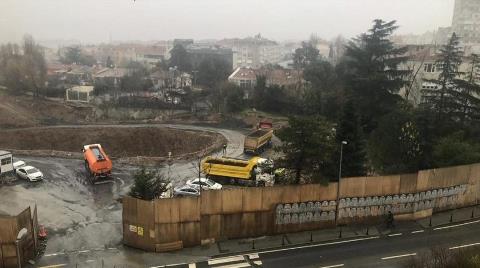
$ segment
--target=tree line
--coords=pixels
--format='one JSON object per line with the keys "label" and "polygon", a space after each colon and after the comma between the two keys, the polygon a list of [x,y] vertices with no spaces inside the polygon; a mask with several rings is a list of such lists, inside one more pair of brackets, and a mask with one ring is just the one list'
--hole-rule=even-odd
{"label": "tree line", "polygon": [[[409,59],[406,55],[407,48],[395,45],[389,38],[398,27],[394,21],[375,20],[371,29],[348,42],[345,47],[345,54],[335,67],[320,58],[315,48],[307,43],[297,50],[294,57],[295,67],[303,70],[305,85],[296,98],[278,107],[288,107],[289,126],[278,131],[277,135],[284,143],[276,149],[283,154],[278,163],[289,170],[286,182],[315,181],[330,181],[338,179],[339,173],[340,149],[343,148],[342,176],[362,176],[370,174],[408,173],[423,169],[480,162],[480,88],[476,70],[480,68],[478,55],[465,57],[460,45],[460,38],[453,34],[448,43],[441,48],[435,64],[440,71],[437,79],[424,81],[437,85],[437,89],[424,89],[422,103],[415,107],[398,93],[410,83],[411,71],[404,67]],[[466,58],[471,69],[466,73],[460,72],[459,67]]]}

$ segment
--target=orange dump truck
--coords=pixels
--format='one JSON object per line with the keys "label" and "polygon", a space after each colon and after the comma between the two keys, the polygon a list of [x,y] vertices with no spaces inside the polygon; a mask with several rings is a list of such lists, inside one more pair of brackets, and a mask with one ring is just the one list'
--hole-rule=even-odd
{"label": "orange dump truck", "polygon": [[93,184],[103,183],[104,182],[108,182],[112,180],[111,176],[112,164],[111,160],[104,151],[100,144],[92,144],[88,145],[85,145],[83,149],[84,156],[85,162],[85,168],[89,174],[89,178]]}
{"label": "orange dump truck", "polygon": [[244,142],[244,153],[249,153],[258,154],[262,152],[265,148],[271,144],[271,140],[273,135],[272,123],[267,121],[261,121],[258,125],[256,130],[250,133],[245,137]]}

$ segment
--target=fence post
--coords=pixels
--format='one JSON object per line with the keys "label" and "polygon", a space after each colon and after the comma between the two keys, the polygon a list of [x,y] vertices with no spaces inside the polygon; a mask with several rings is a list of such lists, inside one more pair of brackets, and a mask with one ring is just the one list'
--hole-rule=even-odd
{"label": "fence post", "polygon": [[367,226],[366,235],[369,235],[369,226]]}
{"label": "fence post", "polygon": [[310,232],[310,243],[314,242],[313,241],[313,234],[314,233]]}
{"label": "fence post", "polygon": [[339,238],[342,238],[342,226],[340,226]]}
{"label": "fence post", "polygon": [[432,216],[430,216],[429,223],[429,227],[432,227]]}
{"label": "fence post", "polygon": [[255,239],[253,239],[252,242],[252,249],[255,249]]}
{"label": "fence post", "polygon": [[453,212],[451,212],[450,217],[450,223],[454,222],[453,221]]}
{"label": "fence post", "polygon": [[472,208],[471,218],[473,219],[474,217],[475,207]]}

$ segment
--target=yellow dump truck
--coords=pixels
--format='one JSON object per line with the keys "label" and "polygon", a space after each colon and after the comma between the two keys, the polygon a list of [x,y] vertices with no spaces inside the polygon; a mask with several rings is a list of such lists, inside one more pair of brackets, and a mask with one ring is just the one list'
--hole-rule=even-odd
{"label": "yellow dump truck", "polygon": [[262,152],[265,148],[271,144],[271,140],[273,135],[272,123],[268,122],[260,122],[256,130],[250,133],[245,137],[244,144],[244,153],[250,153],[257,154]]}
{"label": "yellow dump truck", "polygon": [[273,185],[273,176],[266,174],[262,171],[262,166],[271,164],[271,160],[258,157],[253,157],[249,159],[241,159],[226,157],[207,157],[202,160],[202,166],[201,164],[202,171],[207,177],[224,184],[239,184],[253,186],[269,186]]}

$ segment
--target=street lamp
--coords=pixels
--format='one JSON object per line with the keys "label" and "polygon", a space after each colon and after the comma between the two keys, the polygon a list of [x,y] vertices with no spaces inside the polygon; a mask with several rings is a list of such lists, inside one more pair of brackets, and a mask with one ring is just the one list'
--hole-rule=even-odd
{"label": "street lamp", "polygon": [[335,225],[337,225],[339,209],[339,203],[340,191],[341,179],[342,169],[343,151],[343,145],[347,145],[349,143],[346,141],[342,141],[340,145],[340,152],[339,167],[338,180],[337,187],[336,206],[335,221]]}
{"label": "street lamp", "polygon": [[19,245],[21,240],[27,235],[28,231],[26,228],[22,228],[19,232],[16,239],[15,243],[16,247],[17,257],[18,268],[21,268],[22,260],[21,262],[20,254],[20,250]]}

